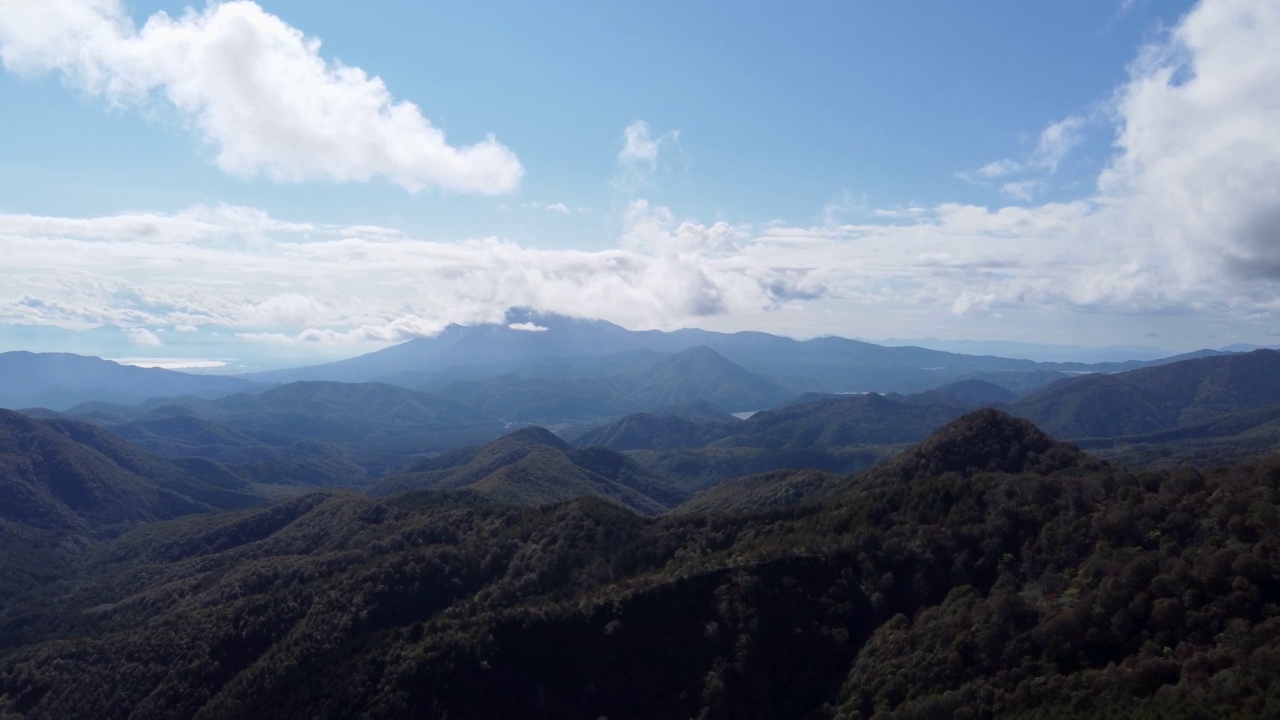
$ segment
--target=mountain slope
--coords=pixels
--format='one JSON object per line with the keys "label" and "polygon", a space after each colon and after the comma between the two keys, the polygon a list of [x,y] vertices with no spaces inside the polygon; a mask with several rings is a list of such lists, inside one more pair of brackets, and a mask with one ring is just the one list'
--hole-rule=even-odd
{"label": "mountain slope", "polygon": [[[1087,364],[1077,363],[1038,363],[1019,359],[959,354],[909,346],[889,347],[837,337],[823,337],[804,341],[758,332],[720,333],[694,329],[632,332],[611,323],[513,308],[502,322],[467,326],[452,325],[434,337],[420,338],[356,358],[311,367],[257,374],[249,377],[262,382],[289,382],[301,380],[360,382],[382,379],[419,385],[436,372],[447,376],[461,368],[466,380],[477,380],[508,374],[521,363],[554,363],[557,358],[583,366],[583,359],[629,353],[653,352],[676,353],[704,346],[757,375],[785,379],[793,393],[811,390],[831,392],[917,392],[958,380],[976,377],[1022,392],[1060,377],[1061,372],[1118,372],[1165,361]],[[605,372],[581,373],[577,376],[602,376]],[[490,366],[490,372],[479,373],[481,366]]]}
{"label": "mountain slope", "polygon": [[546,378],[512,374],[489,379],[454,382],[436,390],[436,394],[477,409],[487,415],[513,421],[551,423],[573,418],[610,417],[663,407],[705,403],[735,411],[771,406],[787,394],[774,382],[748,371],[708,348],[696,347],[638,364],[617,369],[607,374],[591,377]]}
{"label": "mountain slope", "polygon": [[[297,443],[317,440],[340,448],[348,461],[375,475],[403,465],[408,457],[489,440],[502,433],[502,424],[467,406],[450,399],[380,383],[297,382],[272,388],[258,394],[237,394],[210,400],[188,396],[159,399],[131,407],[96,403],[71,409],[68,414],[114,428],[170,458],[192,454],[230,463],[281,462]],[[325,485],[341,479],[333,473],[343,469],[338,465],[326,470],[317,467]],[[309,473],[307,467],[298,467],[297,473]]]}
{"label": "mountain slope", "polygon": [[1093,438],[1143,434],[1194,424],[1221,415],[1280,402],[1280,351],[1257,350],[1249,353],[1198,358],[1111,375],[1089,375],[1062,381],[1010,403],[1010,410],[1035,422],[1054,434],[1072,438]]}
{"label": "mountain slope", "polygon": [[694,420],[672,415],[660,415],[645,413],[636,413],[587,431],[573,440],[577,447],[602,446],[616,451],[641,450],[658,450],[701,447],[730,434],[741,421],[716,421]]}
{"label": "mountain slope", "polygon": [[261,386],[242,378],[219,376],[195,375],[163,369],[133,367],[98,358],[64,353],[36,353],[17,351],[0,353],[0,408],[42,407],[61,410],[86,401],[99,400],[123,403],[135,403],[152,397],[186,395],[214,397],[252,390]]}
{"label": "mountain slope", "polygon": [[870,394],[843,396],[761,412],[752,416],[731,436],[716,442],[721,446],[772,448],[806,448],[837,446],[887,444],[919,441],[967,410],[966,405],[941,395],[901,396]]}
{"label": "mountain slope", "polygon": [[380,482],[374,492],[386,494],[413,489],[466,489],[511,504],[541,504],[583,497],[600,497],[645,514],[657,514],[683,501],[687,494],[644,471],[634,462],[615,452],[602,448],[574,449],[550,432],[540,427],[528,427],[509,434],[483,446],[462,449],[437,457],[417,461]]}
{"label": "mountain slope", "polygon": [[786,397],[787,392],[775,383],[748,371],[705,345],[699,346],[657,360],[636,372],[633,378],[634,388],[630,394],[643,407],[652,408],[703,401],[710,402],[731,412],[756,410],[774,405]]}

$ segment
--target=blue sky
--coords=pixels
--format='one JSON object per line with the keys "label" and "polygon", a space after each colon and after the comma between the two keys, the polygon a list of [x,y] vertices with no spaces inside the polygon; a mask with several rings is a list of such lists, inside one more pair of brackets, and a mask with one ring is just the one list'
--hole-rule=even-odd
{"label": "blue sky", "polygon": [[198,357],[255,367],[356,354],[459,322],[496,321],[510,304],[605,318],[635,328],[759,329],[797,336],[924,337],[1184,348],[1274,342],[1280,272],[1279,203],[1280,11],[1264,0],[1086,3],[525,3],[281,2],[202,4],[100,0],[0,4],[0,252],[10,260],[0,284],[0,346],[156,357]]}

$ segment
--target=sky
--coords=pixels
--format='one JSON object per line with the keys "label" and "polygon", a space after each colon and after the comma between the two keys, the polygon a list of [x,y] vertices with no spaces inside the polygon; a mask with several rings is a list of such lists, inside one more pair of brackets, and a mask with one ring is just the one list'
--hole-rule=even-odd
{"label": "sky", "polygon": [[439,331],[450,323],[501,322],[510,306],[609,320],[633,329],[761,330],[786,335],[1156,347],[1172,351],[1280,342],[1280,5],[1272,0],[927,3],[911,1],[438,3],[281,1],[188,3],[159,0],[0,0],[0,349],[56,350],[208,368],[257,369],[347,357]]}

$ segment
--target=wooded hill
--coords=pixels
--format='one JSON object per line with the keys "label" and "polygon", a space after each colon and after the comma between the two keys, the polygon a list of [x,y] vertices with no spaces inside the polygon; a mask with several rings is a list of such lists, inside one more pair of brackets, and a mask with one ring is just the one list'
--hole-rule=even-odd
{"label": "wooded hill", "polygon": [[1280,713],[1280,463],[1273,459],[1220,469],[1133,473],[1093,458],[1002,412],[985,410],[961,417],[917,447],[853,477],[775,478],[803,495],[797,502],[718,506],[650,520],[596,498],[538,507],[504,505],[471,493],[414,492],[380,499],[330,490],[268,507],[147,525],[90,549],[76,576],[54,594],[36,594],[0,618],[0,709],[22,718],[602,717],[921,718],[1268,718]]}

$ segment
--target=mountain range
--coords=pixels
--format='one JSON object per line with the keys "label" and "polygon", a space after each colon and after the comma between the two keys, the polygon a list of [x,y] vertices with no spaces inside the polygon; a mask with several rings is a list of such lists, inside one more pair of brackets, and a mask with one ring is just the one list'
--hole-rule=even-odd
{"label": "mountain range", "polygon": [[1088,364],[1072,362],[1040,363],[1025,360],[954,353],[915,347],[890,347],[836,337],[822,337],[804,341],[758,332],[720,333],[695,329],[671,331],[630,331],[606,321],[574,318],[516,308],[509,311],[504,322],[469,326],[451,325],[434,337],[419,338],[356,358],[303,368],[267,372],[246,376],[255,381],[272,383],[314,380],[350,382],[384,381],[421,387],[433,384],[433,378],[478,379],[522,372],[522,368],[570,363],[579,368],[595,367],[575,375],[598,376],[636,362],[637,358],[706,347],[751,372],[796,391],[853,392],[917,392],[971,376],[1021,390],[1056,379],[1069,372],[1116,372],[1220,352],[1208,350],[1161,360]]}
{"label": "mountain range", "polygon": [[[1050,437],[1026,421],[989,409],[966,414],[890,460],[853,476],[800,470],[744,479],[694,497],[688,510],[650,519],[593,496],[546,505],[470,490],[419,490],[378,498],[332,489],[245,510],[149,523],[87,545],[51,593],[40,588],[0,608],[0,711],[22,718],[234,717],[253,718],[370,717],[898,717],[1265,717],[1280,699],[1274,668],[1280,653],[1280,570],[1266,559],[1280,556],[1276,460],[1216,470],[1131,474]],[[490,481],[495,447],[421,466],[419,471],[462,487]],[[530,428],[508,439],[515,466],[545,448],[581,470],[597,462]]]}
{"label": "mountain range", "polygon": [[0,354],[0,408],[42,407],[61,410],[83,402],[96,400],[123,403],[135,403],[155,397],[190,395],[198,397],[215,397],[258,388],[257,383],[238,377],[198,375],[156,368],[134,367],[99,358],[63,353],[37,353],[14,351]]}

